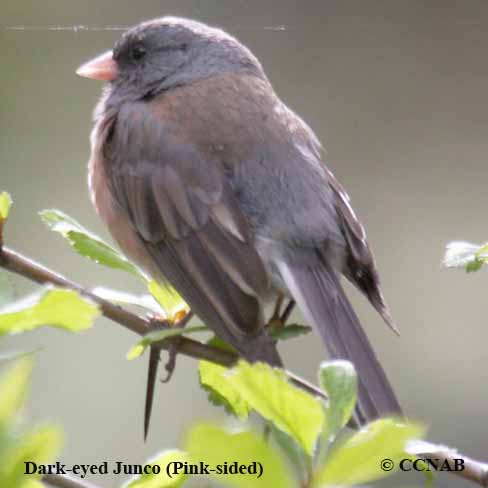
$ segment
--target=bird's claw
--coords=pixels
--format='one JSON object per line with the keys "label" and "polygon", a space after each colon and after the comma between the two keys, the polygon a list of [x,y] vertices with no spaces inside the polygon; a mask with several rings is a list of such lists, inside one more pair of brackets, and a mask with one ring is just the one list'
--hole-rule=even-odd
{"label": "bird's claw", "polygon": [[[173,375],[176,365],[176,360],[178,353],[178,349],[181,342],[181,336],[171,338],[169,343],[167,351],[168,351],[168,360],[165,366],[165,369],[167,373],[166,377],[160,380],[163,383],[168,383],[171,379]],[[175,315],[175,320],[172,326],[179,328],[184,328],[191,319],[194,314],[190,311],[186,310],[182,310]]]}
{"label": "bird's claw", "polygon": [[157,330],[164,329],[170,326],[168,320],[164,317],[155,313],[149,312],[145,315],[146,320],[149,322],[151,330]]}
{"label": "bird's claw", "polygon": [[275,329],[279,329],[285,327],[291,313],[296,303],[292,300],[289,301],[282,312],[282,306],[285,299],[283,295],[280,295],[277,300],[275,306],[274,311],[270,319],[267,324],[267,327],[272,330]]}
{"label": "bird's claw", "polygon": [[173,375],[176,365],[176,361],[178,353],[178,349],[180,341],[181,341],[181,337],[177,337],[172,339],[167,349],[168,353],[168,360],[165,365],[165,369],[167,373],[165,377],[161,379],[161,383],[168,383],[171,379]]}

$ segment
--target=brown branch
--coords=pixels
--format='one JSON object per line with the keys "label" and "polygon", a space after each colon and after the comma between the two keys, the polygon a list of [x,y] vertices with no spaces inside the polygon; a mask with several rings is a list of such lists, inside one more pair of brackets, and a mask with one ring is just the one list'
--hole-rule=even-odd
{"label": "brown branch", "polygon": [[455,474],[467,480],[486,488],[488,487],[488,464],[477,461],[459,453],[456,451],[446,451],[435,453],[439,457],[448,462],[450,466],[453,466],[453,458],[462,458],[464,462],[464,469],[461,471],[451,471]]}
{"label": "brown branch", "polygon": [[[65,278],[59,274],[54,272],[8,248],[4,247],[0,251],[0,266],[12,272],[20,275],[40,284],[52,284],[60,287],[72,289],[89,299],[98,304],[103,315],[133,332],[142,336],[152,330],[150,321],[115,304],[103,299],[74,282]],[[189,338],[183,338],[179,348],[179,352],[188,356],[199,359],[204,359],[228,366],[235,362],[236,356],[232,353],[202,344]],[[169,347],[168,341],[161,345],[164,350]]]}
{"label": "brown branch", "polygon": [[[488,488],[488,464],[479,462],[456,452],[455,451],[454,456],[456,455],[464,460],[464,470],[461,472],[453,472],[463,478],[472,482],[476,483],[485,488]],[[446,460],[450,462],[453,454],[450,452],[443,454]]]}
{"label": "brown branch", "polygon": [[[60,287],[72,289],[78,292],[83,296],[98,304],[103,315],[133,332],[143,336],[152,330],[152,324],[149,320],[110,302],[89,291],[80,285],[54,272],[34,261],[4,246],[0,251],[0,266],[12,272],[20,275],[40,284],[52,284]],[[240,357],[235,353],[204,344],[184,336],[178,338],[178,353],[194,358],[207,360],[225,366],[232,366]],[[294,375],[289,373],[291,379],[296,385],[317,396],[325,397],[324,393],[317,387]],[[170,348],[171,338],[161,342],[161,348],[166,350]]]}
{"label": "brown branch", "polygon": [[49,474],[51,475],[45,475],[42,479],[43,482],[48,484],[54,487],[61,488],[100,488],[99,486],[85,481],[78,478],[67,475]]}
{"label": "brown branch", "polygon": [[[418,457],[429,461],[440,468],[444,466],[449,466],[449,472],[481,486],[485,488],[488,488],[488,464],[477,461],[461,454],[455,449],[440,445],[436,445],[425,441],[412,441],[412,447],[408,451],[413,453]],[[462,469],[459,469],[457,461],[462,460],[463,464]]]}
{"label": "brown branch", "polygon": [[[102,298],[75,283],[8,248],[0,246],[0,266],[12,272],[20,275],[40,284],[50,284],[75,290],[98,304],[103,315],[113,321],[139,335],[144,335],[151,330],[151,322],[148,320]],[[225,366],[231,366],[240,358],[235,353],[223,350],[207,345],[181,335],[178,339],[178,353],[197,359],[202,359]],[[462,471],[448,471],[483,487],[488,488],[488,465],[471,459],[452,450],[425,452],[418,455],[425,458],[442,458],[454,466],[456,458],[464,458],[466,468]],[[317,387],[288,371],[288,376],[295,385],[316,396],[326,398],[325,394]],[[70,478],[45,480],[61,488],[97,488],[82,484]],[[161,343],[161,348],[167,350],[170,346],[171,338]],[[427,442],[426,445],[436,447]]]}

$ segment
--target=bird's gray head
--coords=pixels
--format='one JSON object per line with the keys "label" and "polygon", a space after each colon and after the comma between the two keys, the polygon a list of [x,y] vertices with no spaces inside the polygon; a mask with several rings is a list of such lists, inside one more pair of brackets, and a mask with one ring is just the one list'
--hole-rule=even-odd
{"label": "bird's gray head", "polygon": [[166,17],[144,22],[128,30],[116,44],[113,50],[83,65],[77,72],[81,76],[109,81],[111,95],[124,100],[139,100],[172,88],[231,72],[243,72],[264,78],[265,76],[258,60],[249,50],[233,37],[223,31],[192,20],[170,17]]}

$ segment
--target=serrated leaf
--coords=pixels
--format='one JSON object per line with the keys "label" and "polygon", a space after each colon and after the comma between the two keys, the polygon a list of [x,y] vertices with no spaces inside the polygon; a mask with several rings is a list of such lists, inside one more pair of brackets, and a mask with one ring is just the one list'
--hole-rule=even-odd
{"label": "serrated leaf", "polygon": [[200,360],[198,367],[200,382],[203,389],[208,393],[210,402],[218,406],[222,405],[230,413],[234,415],[242,421],[247,419],[251,409],[247,403],[236,389],[232,385],[225,376],[229,372],[228,368],[206,361]]}
{"label": "serrated leaf", "polygon": [[56,209],[47,209],[39,213],[42,219],[52,231],[57,232],[66,238],[75,251],[81,255],[97,263],[113,269],[117,269],[126,271],[146,281],[146,276],[140,269],[128,260],[122,254],[99,237],[86,229],[74,219],[61,211]]}
{"label": "serrated leaf", "polygon": [[326,416],[326,425],[324,431],[325,436],[330,443],[337,434],[348,422],[353,412],[356,401],[357,391],[357,376],[353,364],[348,361],[338,360],[322,363],[319,370],[319,382],[323,390],[327,393],[328,401],[325,408]]}
{"label": "serrated leaf", "polygon": [[165,319],[172,323],[176,321],[178,317],[189,312],[189,307],[175,289],[169,286],[164,286],[153,280],[152,280],[147,283],[148,290],[160,306],[166,315]]}
{"label": "serrated leaf", "polygon": [[[4,467],[1,471],[0,486],[7,486],[18,487],[26,479],[24,463],[29,461],[38,464],[44,464],[49,463],[55,460],[59,453],[63,442],[63,436],[62,432],[58,427],[50,425],[38,427],[23,435],[18,442],[9,448],[2,458],[2,463]],[[28,477],[35,479],[40,479],[41,475],[32,474]]]}
{"label": "serrated leaf", "polygon": [[299,336],[308,334],[312,329],[311,327],[299,324],[291,324],[284,327],[274,327],[269,330],[269,335],[276,340],[288,340],[293,339]]}
{"label": "serrated leaf", "polygon": [[[272,487],[291,488],[296,486],[296,482],[291,475],[285,462],[278,453],[269,446],[261,437],[250,431],[244,431],[232,432],[219,427],[205,424],[198,424],[190,431],[186,445],[186,449],[193,462],[203,462],[209,464],[212,469],[218,465],[224,466],[226,462],[228,466],[237,464],[251,466],[255,463],[260,463],[262,468],[262,476],[247,473],[227,474],[211,473],[211,476],[227,486],[241,488],[268,488]],[[258,471],[260,466],[255,464]]]}
{"label": "serrated leaf", "polygon": [[0,379],[0,425],[4,428],[14,422],[15,418],[23,407],[32,370],[32,361],[27,358],[22,358],[17,361],[4,373]]}
{"label": "serrated leaf", "polygon": [[151,466],[160,466],[160,474],[143,474],[128,481],[124,486],[126,488],[177,488],[181,486],[188,477],[189,476],[181,472],[173,474],[170,478],[167,473],[166,468],[170,463],[182,462],[183,463],[188,461],[188,455],[182,451],[174,449],[174,450],[165,451],[146,463]]}
{"label": "serrated leaf", "polygon": [[318,436],[322,430],[324,419],[324,413],[321,403],[311,395],[290,384],[284,372],[262,363],[249,364],[241,360],[236,367],[232,369],[226,377],[247,403],[263,417],[273,423],[277,427],[292,437],[304,450],[308,455],[312,456]]}
{"label": "serrated leaf", "polygon": [[[331,452],[325,465],[314,475],[313,488],[336,486],[351,486],[374,481],[394,473],[398,467],[400,460],[405,457],[408,440],[421,438],[424,433],[424,427],[417,424],[406,424],[391,418],[374,421],[352,436],[340,446]],[[381,464],[384,459],[392,460],[394,468],[390,471],[381,470]]]}
{"label": "serrated leaf", "polygon": [[11,206],[12,206],[12,199],[9,193],[5,192],[1,192],[0,195],[0,223],[3,223],[8,218]]}
{"label": "serrated leaf", "polygon": [[159,342],[169,338],[184,335],[189,335],[201,332],[206,332],[210,329],[204,326],[189,326],[191,327],[177,328],[171,328],[152,331],[147,334],[136,344],[129,350],[126,357],[129,361],[139,357],[143,354],[147,347],[156,342]]}
{"label": "serrated leaf", "polygon": [[91,301],[83,297],[74,290],[47,288],[42,291],[9,305],[0,310],[0,335],[8,333],[12,334],[29,330],[46,325],[63,329],[72,332],[78,332],[91,327],[94,321],[100,314],[98,306]]}
{"label": "serrated leaf", "polygon": [[[223,375],[228,369],[222,370],[218,368],[224,368],[217,365],[217,369],[213,369],[211,363],[208,365],[209,371],[208,379],[208,384],[204,384],[200,381],[201,388],[208,394],[208,399],[210,403],[216,406],[223,406],[228,413],[236,415],[239,417],[244,416],[244,410],[250,409],[246,405],[243,399],[238,400],[239,395],[228,383],[226,379],[224,383],[220,385],[221,378],[211,379],[214,371],[217,375],[221,370]],[[210,340],[207,341],[207,345],[226,351],[237,352],[234,348],[217,336],[213,336]],[[216,384],[216,388],[215,389],[211,386],[215,380]],[[230,397],[228,401],[223,394],[227,395]]]}

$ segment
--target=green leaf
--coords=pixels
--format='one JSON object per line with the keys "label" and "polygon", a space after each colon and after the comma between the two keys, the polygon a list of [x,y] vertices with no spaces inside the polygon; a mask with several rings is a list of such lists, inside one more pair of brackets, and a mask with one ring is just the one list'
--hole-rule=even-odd
{"label": "green leaf", "polygon": [[189,327],[180,328],[176,327],[152,331],[147,334],[135,345],[129,350],[126,357],[129,361],[139,357],[143,354],[147,347],[156,342],[159,342],[169,338],[184,335],[189,335],[200,332],[205,332],[209,330],[206,326],[195,326]]}
{"label": "green leaf", "polygon": [[[424,428],[417,424],[406,424],[393,419],[389,418],[378,420],[369,424],[365,428],[353,435],[342,445],[330,453],[327,463],[316,473],[312,487],[349,486],[370,482],[387,476],[395,472],[401,459],[405,457],[407,444],[409,440],[420,438],[424,432]],[[381,470],[381,462],[386,459],[392,461],[394,468],[390,471]]]}
{"label": "green leaf", "polygon": [[247,403],[263,417],[296,440],[306,453],[312,457],[318,435],[322,430],[324,419],[324,413],[321,403],[311,395],[290,384],[283,370],[273,369],[268,365],[261,363],[249,364],[241,360],[236,367],[232,369],[226,377]]}
{"label": "green leaf", "polygon": [[79,332],[92,326],[94,319],[100,315],[99,307],[73,290],[48,288],[42,291],[10,305],[0,310],[0,334],[24,332],[45,325],[64,329],[73,332]]}
{"label": "green leaf", "polygon": [[45,488],[45,485],[40,481],[30,478],[25,478],[18,487],[19,488]]}
{"label": "green leaf", "polygon": [[311,327],[303,325],[297,324],[291,324],[284,327],[274,327],[269,330],[270,336],[277,340],[286,340],[293,339],[299,336],[308,334],[312,329]]}
{"label": "green leaf", "polygon": [[476,252],[476,257],[481,260],[488,260],[488,244],[483,244]]}
{"label": "green leaf", "polygon": [[356,401],[357,389],[357,376],[353,364],[347,361],[339,360],[321,363],[319,373],[319,381],[322,388],[327,394],[328,398],[328,405],[325,407],[327,424],[324,433],[329,442],[333,440],[337,434],[348,422],[353,412]]}
{"label": "green leaf", "polygon": [[147,285],[149,291],[162,308],[166,315],[165,319],[172,323],[176,322],[181,314],[185,315],[189,311],[189,307],[175,289],[169,286],[164,286],[153,280],[150,280]]}
{"label": "green leaf", "polygon": [[158,455],[155,459],[151,460],[146,464],[153,466],[160,466],[160,474],[143,474],[130,480],[123,486],[126,488],[177,488],[181,486],[188,477],[189,476],[180,472],[169,477],[166,471],[166,467],[171,463],[175,463],[179,462],[184,463],[188,461],[188,456],[184,451],[176,450],[168,450]]}
{"label": "green leaf", "polygon": [[488,263],[488,244],[480,245],[459,241],[455,241],[447,244],[445,255],[443,261],[443,265],[448,268],[459,267],[464,268],[468,272],[474,272],[479,270],[483,265]]}
{"label": "green leaf", "polygon": [[40,475],[25,476],[24,471],[25,467],[24,462],[31,461],[39,464],[50,463],[58,456],[63,434],[57,427],[47,425],[36,428],[26,433],[21,433],[16,424],[22,410],[27,392],[33,364],[31,360],[26,357],[15,362],[0,378],[0,487],[35,488],[41,486],[35,480],[40,479]]}
{"label": "green leaf", "polygon": [[483,262],[478,260],[479,259],[475,259],[475,260],[466,264],[466,272],[469,273],[475,272],[479,270],[483,265],[484,264]]}
{"label": "green leaf", "polygon": [[1,192],[0,195],[0,223],[2,223],[7,220],[12,204],[12,199],[9,193],[5,192]]}
{"label": "green leaf", "polygon": [[[250,408],[235,389],[233,389],[227,378],[220,376],[227,373],[229,369],[209,362],[199,361],[199,371],[200,385],[204,391],[208,394],[208,399],[210,403],[216,406],[223,406],[227,412],[236,416],[242,420],[247,418]],[[235,349],[217,336],[213,336],[207,343],[207,345],[226,351],[236,352]]]}
{"label": "green leaf", "polygon": [[150,294],[137,295],[100,286],[92,289],[92,293],[110,302],[122,305],[131,305],[148,310],[155,314],[162,314],[163,312],[161,308],[154,298]]}
{"label": "green leaf", "polygon": [[14,422],[15,419],[23,407],[31,374],[32,370],[32,361],[26,357],[15,362],[0,379],[0,426],[4,428]]}
{"label": "green leaf", "polygon": [[[62,432],[58,427],[50,425],[46,425],[37,428],[23,435],[20,440],[9,449],[2,458],[2,463],[5,469],[3,471],[0,478],[0,486],[20,487],[26,478],[25,473],[25,461],[31,461],[37,464],[44,464],[49,463],[55,460],[59,453],[63,442],[63,436]],[[29,478],[40,479],[42,475],[29,475]]]}
{"label": "green leaf", "polygon": [[197,463],[202,462],[209,464],[211,469],[215,469],[219,466],[229,468],[237,463],[241,466],[255,466],[259,474],[260,464],[262,471],[262,475],[245,473],[229,474],[212,473],[213,477],[227,486],[242,488],[268,488],[272,487],[291,488],[296,486],[296,482],[292,477],[286,464],[279,454],[268,445],[261,437],[250,431],[231,432],[220,427],[205,424],[195,425],[190,432],[187,440],[186,449],[193,462]]}
{"label": "green leaf", "polygon": [[146,281],[146,276],[140,269],[128,260],[121,253],[94,234],[83,227],[75,220],[59,210],[53,209],[48,209],[40,212],[41,218],[48,226],[52,230],[59,233],[68,240],[73,249],[81,255],[97,263],[111,268],[126,271]]}
{"label": "green leaf", "polygon": [[311,460],[304,452],[303,450],[293,438],[281,430],[275,427],[273,423],[267,423],[270,427],[273,438],[282,451],[285,455],[287,460],[294,468],[296,475],[301,481],[305,482],[312,465]]}
{"label": "green leaf", "polygon": [[224,341],[220,338],[216,336],[214,336],[209,340],[207,341],[207,345],[226,351],[237,353],[236,349],[234,348],[229,344]]}
{"label": "green leaf", "polygon": [[246,401],[242,397],[225,376],[228,373],[229,369],[211,362],[200,360],[198,366],[199,375],[201,387],[209,394],[209,401],[213,404],[218,406],[222,405],[230,413],[234,415],[242,421],[247,419],[251,409]]}

